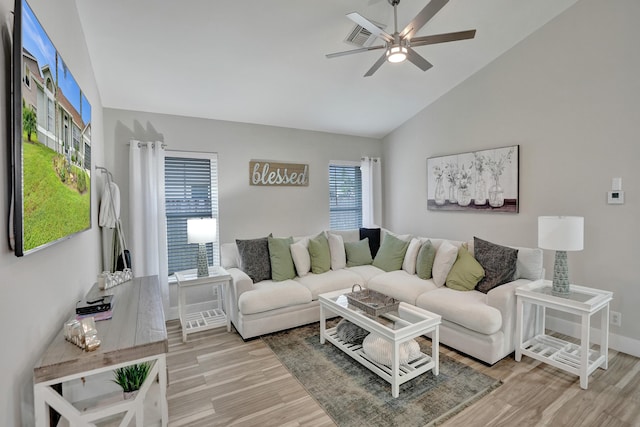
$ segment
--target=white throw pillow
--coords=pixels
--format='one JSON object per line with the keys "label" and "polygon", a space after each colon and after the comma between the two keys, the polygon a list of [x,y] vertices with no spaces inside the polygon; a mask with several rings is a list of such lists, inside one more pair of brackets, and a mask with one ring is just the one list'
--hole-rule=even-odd
{"label": "white throw pillow", "polygon": [[416,238],[412,238],[406,251],[404,260],[402,266],[403,270],[412,275],[416,273],[416,266],[417,256],[422,244],[420,239]]}
{"label": "white throw pillow", "polygon": [[290,245],[291,254],[297,274],[300,278],[308,274],[311,268],[311,262],[309,253],[307,248],[307,244],[308,240],[304,239]]}
{"label": "white throw pillow", "polygon": [[[392,344],[387,340],[373,333],[371,333],[364,338],[362,346],[366,355],[376,362],[387,366],[391,366],[392,360]],[[409,340],[400,344],[399,349],[399,361],[400,365],[405,365],[421,356],[421,353],[419,345],[416,340]]]}
{"label": "white throw pillow", "polygon": [[342,269],[346,267],[346,254],[343,239],[341,235],[331,234],[333,233],[327,233],[330,253],[331,265],[331,270],[337,270]]}
{"label": "white throw pillow", "polygon": [[432,270],[432,277],[435,284],[439,287],[443,286],[450,271],[457,258],[458,248],[447,240],[444,240],[437,250]]}

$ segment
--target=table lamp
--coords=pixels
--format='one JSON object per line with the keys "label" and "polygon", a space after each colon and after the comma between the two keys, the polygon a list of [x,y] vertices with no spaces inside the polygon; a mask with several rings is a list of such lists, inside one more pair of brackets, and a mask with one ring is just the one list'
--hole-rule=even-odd
{"label": "table lamp", "polygon": [[583,240],[584,218],[575,216],[542,216],[538,218],[538,246],[543,249],[555,250],[554,272],[552,286],[552,294],[558,296],[567,296],[570,290],[568,272],[567,251],[578,251],[583,249]]}
{"label": "table lamp", "polygon": [[197,260],[197,277],[207,277],[209,273],[206,244],[212,242],[216,241],[216,234],[217,230],[215,218],[195,218],[187,220],[187,236],[189,244],[195,243],[199,244]]}

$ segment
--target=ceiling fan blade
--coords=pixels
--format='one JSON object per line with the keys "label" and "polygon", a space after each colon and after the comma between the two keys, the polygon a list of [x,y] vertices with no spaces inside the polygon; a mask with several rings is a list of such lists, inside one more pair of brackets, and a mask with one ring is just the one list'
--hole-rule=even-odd
{"label": "ceiling fan blade", "polygon": [[461,40],[470,39],[475,37],[476,30],[468,30],[466,31],[454,32],[418,37],[411,40],[410,43],[412,47],[434,44],[442,43]]}
{"label": "ceiling fan blade", "polygon": [[356,12],[353,12],[345,15],[350,19],[357,24],[368,30],[370,33],[374,34],[379,37],[388,42],[393,42],[393,37],[384,31],[374,24],[369,20]]}
{"label": "ceiling fan blade", "polygon": [[410,48],[407,48],[407,59],[423,71],[430,69],[433,65],[420,55],[414,50]]}
{"label": "ceiling fan blade", "polygon": [[447,4],[449,0],[431,0],[405,28],[400,34],[400,39],[411,39],[415,33],[421,29],[425,24]]}
{"label": "ceiling fan blade", "polygon": [[352,50],[339,52],[324,55],[328,58],[333,58],[347,55],[365,52],[373,50],[376,50],[384,48],[386,46],[381,45],[375,46],[361,48]]}
{"label": "ceiling fan blade", "polygon": [[385,52],[367,72],[368,73],[365,73],[364,77],[367,77],[373,75],[386,61],[387,57]]}

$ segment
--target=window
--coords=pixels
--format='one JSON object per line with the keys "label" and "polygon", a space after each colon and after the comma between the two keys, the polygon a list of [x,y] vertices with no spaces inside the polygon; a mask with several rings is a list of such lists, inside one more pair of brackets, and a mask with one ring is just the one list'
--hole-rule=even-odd
{"label": "window", "polygon": [[[187,243],[187,219],[192,218],[211,217],[218,218],[218,202],[217,155],[206,153],[188,153],[168,152],[165,158],[165,197],[167,224],[168,276],[177,271],[195,268],[196,264],[198,245]],[[219,265],[219,245],[215,243],[207,243],[207,250],[209,265]]]}
{"label": "window", "polygon": [[335,230],[344,229],[362,228],[362,178],[359,163],[341,163],[339,164],[329,164],[329,171],[330,213],[330,228]]}

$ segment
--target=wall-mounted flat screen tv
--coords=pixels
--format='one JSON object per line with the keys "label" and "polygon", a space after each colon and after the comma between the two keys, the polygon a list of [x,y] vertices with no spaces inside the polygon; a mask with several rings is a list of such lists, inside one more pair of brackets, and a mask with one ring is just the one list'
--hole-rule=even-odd
{"label": "wall-mounted flat screen tv", "polygon": [[25,0],[16,0],[14,17],[12,69],[12,167],[13,202],[11,243],[17,256],[21,256],[49,246],[91,228],[91,106],[67,65],[28,4]]}

